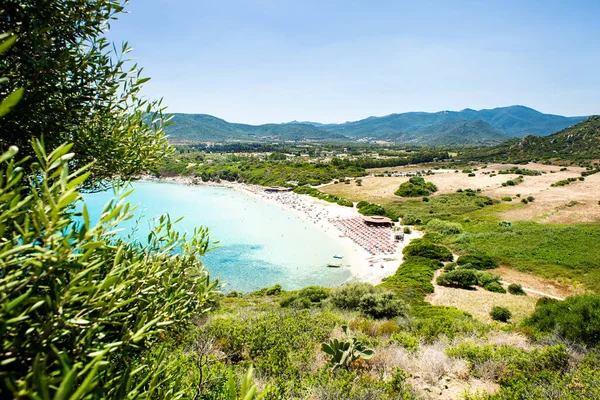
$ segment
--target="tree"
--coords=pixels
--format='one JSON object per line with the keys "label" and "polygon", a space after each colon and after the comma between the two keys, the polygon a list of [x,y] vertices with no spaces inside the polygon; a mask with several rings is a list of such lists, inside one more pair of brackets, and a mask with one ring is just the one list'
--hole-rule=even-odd
{"label": "tree", "polygon": [[[85,182],[90,186],[97,186],[107,179],[117,176],[126,178],[153,168],[170,150],[163,131],[165,120],[160,102],[141,99],[140,88],[148,79],[141,76],[142,70],[125,58],[130,49],[126,43],[118,50],[106,40],[102,32],[123,10],[124,2],[112,0],[59,0],[55,1],[5,0],[0,11],[0,32],[12,32],[15,44],[0,58],[0,75],[8,78],[0,87],[0,98],[5,98],[19,87],[24,89],[23,97],[10,113],[0,120],[0,153],[13,145],[19,147],[21,156],[34,156],[30,143],[31,139],[42,137],[47,149],[53,149],[65,142],[73,143],[74,158],[70,162],[77,169],[92,162],[90,178]],[[24,165],[34,161],[34,157]]]}
{"label": "tree", "polygon": [[216,301],[216,282],[212,282],[199,257],[208,250],[209,243],[206,229],[197,230],[190,236],[176,232],[170,219],[163,215],[149,235],[147,244],[125,241],[114,235],[114,228],[121,222],[132,217],[132,208],[121,197],[106,206],[97,225],[91,224],[77,187],[90,175],[87,170],[69,171],[71,145],[62,145],[49,154],[37,140],[33,145],[36,158],[34,174],[27,176],[16,157],[17,150],[14,146],[0,157],[0,308],[0,392],[9,397],[22,398],[143,398],[154,396],[161,398],[176,398],[175,377],[169,374],[163,361],[166,353],[159,351],[158,357],[143,357],[146,350],[159,345],[161,341],[191,326],[194,318],[207,312]]}
{"label": "tree", "polygon": [[362,186],[362,179],[357,179],[356,181],[356,185],[358,186]]}

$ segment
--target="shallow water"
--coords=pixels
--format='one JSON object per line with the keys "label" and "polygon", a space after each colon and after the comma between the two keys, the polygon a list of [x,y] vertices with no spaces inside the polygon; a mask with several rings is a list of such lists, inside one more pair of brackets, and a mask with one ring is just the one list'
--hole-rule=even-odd
{"label": "shallow water", "polygon": [[[135,224],[135,220],[142,217],[134,237],[141,241],[146,239],[152,219],[168,212],[173,220],[184,217],[177,225],[177,230],[191,232],[196,226],[205,226],[209,228],[212,240],[219,241],[218,248],[209,252],[203,260],[211,273],[211,277],[227,283],[223,291],[236,290],[246,292],[280,283],[286,289],[295,289],[311,285],[336,286],[350,278],[350,267],[327,268],[326,263],[334,260],[332,255],[343,255],[345,261],[349,258],[342,245],[309,222],[289,211],[255,198],[243,192],[227,188],[199,186],[188,186],[170,183],[138,182],[133,184],[135,190],[128,198],[130,203],[138,205],[135,218],[123,224],[123,235],[129,233]],[[103,207],[113,196],[112,191],[84,195],[92,221],[97,221]]]}

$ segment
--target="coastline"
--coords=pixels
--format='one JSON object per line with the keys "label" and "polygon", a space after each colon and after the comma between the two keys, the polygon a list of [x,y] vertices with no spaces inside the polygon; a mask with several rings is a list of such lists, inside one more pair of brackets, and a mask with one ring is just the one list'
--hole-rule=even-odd
{"label": "coastline", "polygon": [[301,218],[309,221],[318,229],[339,243],[343,246],[349,259],[343,260],[344,264],[349,264],[351,275],[349,281],[367,282],[375,285],[381,283],[384,278],[394,274],[403,260],[402,249],[409,244],[411,240],[422,236],[421,232],[413,230],[411,234],[404,234],[404,241],[397,243],[394,254],[380,255],[372,255],[359,245],[341,233],[328,219],[335,218],[349,218],[361,215],[356,208],[345,207],[306,195],[301,195],[294,192],[272,193],[267,193],[263,186],[234,182],[205,182],[194,178],[181,176],[162,178],[143,176],[138,181],[155,182],[164,182],[195,186],[223,187],[243,192],[247,195],[289,211]]}

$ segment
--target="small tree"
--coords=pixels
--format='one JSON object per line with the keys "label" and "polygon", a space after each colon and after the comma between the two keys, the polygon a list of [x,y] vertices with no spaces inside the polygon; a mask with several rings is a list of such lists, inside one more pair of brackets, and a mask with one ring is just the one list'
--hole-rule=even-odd
{"label": "small tree", "polygon": [[362,179],[357,179],[356,181],[356,185],[358,186],[362,186]]}
{"label": "small tree", "polygon": [[498,306],[494,306],[490,312],[490,317],[494,320],[502,322],[507,322],[512,318],[512,314],[507,308]]}

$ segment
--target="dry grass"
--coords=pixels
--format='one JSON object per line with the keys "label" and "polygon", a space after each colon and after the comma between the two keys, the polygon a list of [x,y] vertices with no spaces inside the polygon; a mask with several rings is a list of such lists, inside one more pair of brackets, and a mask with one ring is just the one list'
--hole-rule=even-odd
{"label": "dry grass", "polygon": [[[489,314],[493,306],[500,306],[505,307],[511,311],[513,317],[510,322],[514,323],[518,323],[528,316],[534,311],[536,302],[540,296],[531,295],[525,296],[516,296],[508,293],[504,294],[490,292],[478,287],[471,290],[451,288],[437,285],[434,277],[434,292],[425,299],[432,304],[437,305],[451,306],[468,312],[475,318],[483,322],[488,323],[494,322],[491,318]],[[437,277],[443,271],[437,271],[436,276]]]}
{"label": "dry grass", "polygon": [[391,376],[391,372],[396,368],[401,368],[410,376],[406,381],[426,398],[451,399],[456,399],[466,392],[485,391],[489,393],[496,391],[498,387],[495,383],[471,377],[468,364],[464,359],[451,358],[446,355],[444,351],[451,343],[444,341],[439,341],[429,345],[420,347],[418,351],[414,352],[409,351],[400,345],[395,344],[377,349],[376,355],[367,363],[378,375]]}
{"label": "dry grass", "polygon": [[[518,167],[547,172],[539,176],[526,176],[520,185],[503,187],[502,183],[517,177],[514,173],[490,176],[491,173],[508,169],[517,165],[507,164],[489,164],[487,168],[476,171],[473,178],[464,173],[446,172],[428,176],[425,179],[437,185],[439,190],[435,195],[455,192],[459,189],[481,189],[482,194],[497,199],[509,196],[515,198],[514,203],[521,201],[515,196],[520,193],[522,197],[534,196],[536,200],[525,207],[518,207],[504,212],[500,218],[507,220],[524,220],[536,218],[543,222],[554,223],[592,222],[600,220],[600,174],[588,176],[584,181],[561,187],[551,187],[550,185],[558,181],[579,176],[584,169],[579,167],[571,167],[566,171],[560,171],[560,167],[532,163]],[[319,190],[355,201],[363,200],[383,204],[393,200],[403,199],[394,195],[400,184],[408,180],[408,177],[364,177],[362,181],[362,186],[358,186],[353,182],[349,185],[341,183],[324,186]],[[418,167],[399,167],[386,169],[405,172],[414,171]]]}

